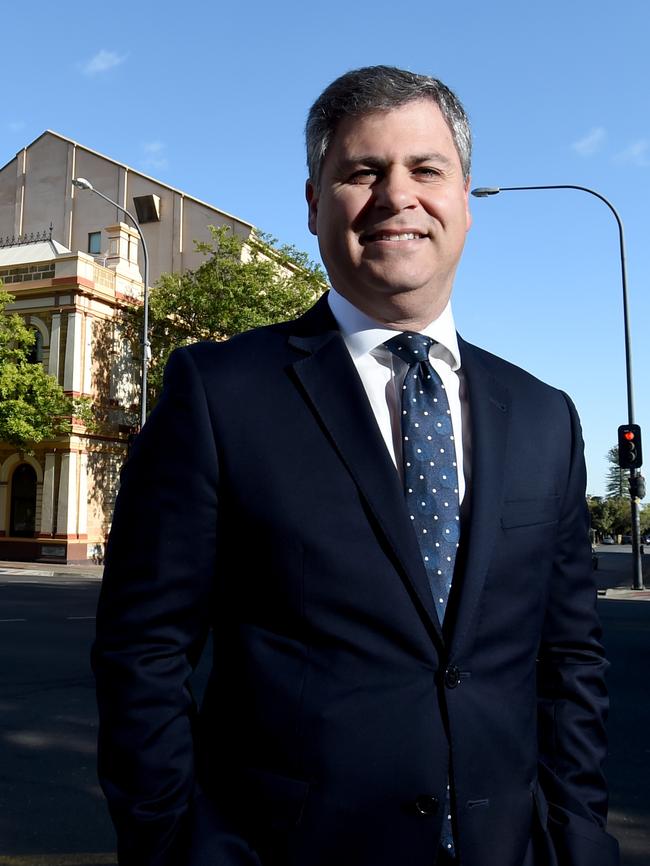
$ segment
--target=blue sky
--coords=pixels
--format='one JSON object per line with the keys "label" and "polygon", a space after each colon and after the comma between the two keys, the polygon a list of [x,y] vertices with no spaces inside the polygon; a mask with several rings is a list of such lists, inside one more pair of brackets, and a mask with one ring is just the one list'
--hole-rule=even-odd
{"label": "blue sky", "polygon": [[[650,456],[650,243],[650,64],[647,46],[650,10],[646,0],[547,2],[434,2],[409,7],[384,0],[308,4],[304,2],[163,4],[117,0],[107,6],[70,1],[55,14],[52,5],[36,0],[5,10],[3,52],[3,108],[0,118],[0,166],[48,127],[239,216],[318,258],[317,245],[305,226],[303,124],[310,103],[327,83],[348,68],[377,63],[395,64],[440,77],[459,94],[473,121],[475,153],[472,186],[570,183],[593,187],[612,201],[625,221],[637,420],[648,432],[646,450]],[[584,422],[590,493],[603,493],[607,449],[615,444],[617,426],[627,421],[620,270],[616,224],[606,207],[594,197],[575,191],[509,193],[473,202],[474,223],[456,282],[454,310],[462,336],[521,365],[572,394]]]}

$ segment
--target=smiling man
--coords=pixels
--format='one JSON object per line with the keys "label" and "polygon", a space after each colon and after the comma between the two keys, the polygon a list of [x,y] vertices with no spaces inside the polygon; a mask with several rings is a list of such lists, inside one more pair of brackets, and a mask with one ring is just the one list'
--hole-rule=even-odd
{"label": "smiling man", "polygon": [[[352,71],[333,82],[312,106],[307,123],[309,228],[316,234],[333,288],[303,318],[220,342],[179,349],[170,360],[163,397],[145,426],[124,469],[108,552],[93,654],[100,713],[100,775],[116,826],[120,866],[617,866],[617,843],[605,831],[607,797],[602,772],[607,702],[584,494],[585,477],[579,422],[569,397],[457,336],[449,298],[470,220],[468,202],[471,138],[464,110],[452,92],[436,79],[382,66]],[[203,704],[198,713],[187,682],[211,628],[215,661]]]}
{"label": "smiling man", "polygon": [[450,296],[455,273],[471,221],[468,204],[468,183],[449,127],[435,101],[418,99],[385,111],[342,118],[317,178],[307,183],[311,231],[318,236],[322,256],[333,286],[360,310],[390,327],[418,330],[438,318]]}

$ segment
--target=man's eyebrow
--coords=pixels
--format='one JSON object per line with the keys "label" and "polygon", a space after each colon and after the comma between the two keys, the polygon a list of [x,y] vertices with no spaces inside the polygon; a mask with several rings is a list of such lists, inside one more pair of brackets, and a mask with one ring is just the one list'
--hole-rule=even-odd
{"label": "man's eyebrow", "polygon": [[[374,168],[386,168],[393,162],[391,160],[371,154],[360,154],[343,158],[339,164],[341,168],[350,168],[356,165],[362,165]],[[427,153],[409,155],[404,162],[409,166],[413,166],[429,162],[432,162],[446,166],[452,165],[452,160],[442,152],[432,151]]]}
{"label": "man's eyebrow", "polygon": [[437,151],[434,151],[423,154],[410,156],[407,161],[409,165],[415,165],[429,162],[433,162],[447,166],[453,165],[453,161],[445,154]]}

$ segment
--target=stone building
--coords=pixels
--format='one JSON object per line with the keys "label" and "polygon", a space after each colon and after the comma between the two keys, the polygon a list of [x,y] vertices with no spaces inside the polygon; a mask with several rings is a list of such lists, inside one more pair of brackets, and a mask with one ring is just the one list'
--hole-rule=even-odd
{"label": "stone building", "polygon": [[102,560],[121,468],[139,404],[139,363],[134,360],[120,324],[126,306],[143,302],[142,259],[138,234],[124,222],[122,213],[90,192],[73,189],[71,179],[83,175],[100,191],[137,215],[149,249],[151,282],[163,272],[177,272],[196,267],[202,259],[194,250],[193,240],[209,240],[208,225],[228,225],[242,237],[249,238],[253,226],[52,132],[45,132],[0,170],[0,280],[16,300],[6,311],[19,313],[35,333],[34,359],[58,380],[68,395],[91,397],[98,426],[91,432],[75,421],[70,434],[35,446],[32,453],[23,453],[0,441],[0,559],[61,562]]}

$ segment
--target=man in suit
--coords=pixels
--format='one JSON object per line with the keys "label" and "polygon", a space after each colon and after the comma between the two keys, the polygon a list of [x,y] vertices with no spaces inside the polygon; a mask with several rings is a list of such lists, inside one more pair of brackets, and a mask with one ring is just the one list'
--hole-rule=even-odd
{"label": "man in suit", "polygon": [[[168,365],[165,388],[125,467],[110,540],[93,652],[100,712],[99,772],[117,830],[121,866],[616,866],[618,845],[604,830],[607,798],[601,767],[605,755],[606,669],[595,606],[579,422],[567,396],[457,336],[449,300],[470,219],[468,207],[470,140],[467,118],[457,98],[438,80],[384,66],[349,72],[329,86],[313,106],[307,122],[309,227],[317,236],[333,289],[299,320],[250,332],[222,344],[200,344],[176,352]],[[214,664],[200,713],[196,708],[187,681],[212,628]]]}

